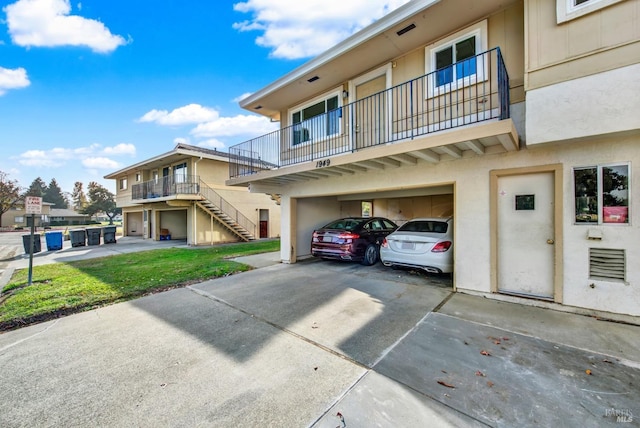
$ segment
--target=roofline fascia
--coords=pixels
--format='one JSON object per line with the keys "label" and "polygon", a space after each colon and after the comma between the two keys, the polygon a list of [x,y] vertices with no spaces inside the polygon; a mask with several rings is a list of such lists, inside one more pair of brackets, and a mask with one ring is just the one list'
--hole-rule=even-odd
{"label": "roofline fascia", "polygon": [[254,103],[263,97],[292,83],[308,74],[315,69],[330,62],[336,58],[355,48],[370,39],[388,30],[402,21],[428,8],[442,0],[410,0],[409,2],[388,14],[329,49],[263,88],[250,95],[239,102],[241,108],[247,109],[250,104]]}
{"label": "roofline fascia", "polygon": [[214,155],[182,148],[177,148],[151,158],[149,158],[104,176],[105,179],[114,179],[118,176],[126,172],[141,169],[139,168],[148,163],[158,161],[175,154],[180,154],[189,155],[195,157],[204,158],[226,162],[230,162],[227,157]]}

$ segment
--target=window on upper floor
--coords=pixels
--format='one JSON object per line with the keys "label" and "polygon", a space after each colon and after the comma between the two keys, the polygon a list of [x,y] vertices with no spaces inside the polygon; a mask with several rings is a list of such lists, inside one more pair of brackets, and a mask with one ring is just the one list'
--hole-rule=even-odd
{"label": "window on upper floor", "polygon": [[128,183],[127,178],[121,178],[119,181],[119,190],[126,190],[128,186]]}
{"label": "window on upper floor", "polygon": [[136,173],[135,176],[135,180],[136,182],[140,182],[141,180],[141,173]]}
{"label": "window on upper floor", "polygon": [[580,224],[596,224],[629,223],[629,175],[630,171],[629,164],[615,164],[574,168],[575,216],[575,223]]}
{"label": "window on upper floor", "polygon": [[626,0],[556,0],[557,22],[559,24],[585,15],[599,10],[614,4]]}
{"label": "window on upper floor", "polygon": [[173,171],[174,179],[176,183],[183,183],[187,181],[187,166],[186,162],[176,165],[173,166]]}
{"label": "window on upper floor", "polygon": [[340,104],[340,93],[336,92],[296,107],[290,111],[290,118],[293,130],[292,141],[293,146],[312,140],[320,140],[329,136],[340,133],[340,119],[341,115]]}
{"label": "window on upper floor", "polygon": [[460,86],[466,85],[485,80],[485,60],[477,56],[487,50],[487,22],[483,21],[460,31],[425,48],[425,71],[430,77],[429,86],[434,89],[433,94],[437,94],[443,91],[454,90]]}

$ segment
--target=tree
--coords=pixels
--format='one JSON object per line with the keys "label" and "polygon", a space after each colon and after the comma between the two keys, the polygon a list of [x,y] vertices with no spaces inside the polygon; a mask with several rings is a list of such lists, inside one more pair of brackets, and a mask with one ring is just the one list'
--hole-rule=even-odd
{"label": "tree", "polygon": [[44,196],[47,191],[47,187],[45,182],[38,176],[31,184],[23,196],[33,196],[40,197],[44,199]]}
{"label": "tree", "polygon": [[93,216],[94,215],[102,212],[106,214],[109,219],[109,224],[113,224],[113,217],[121,212],[121,209],[116,207],[115,195],[99,184],[95,182],[89,182],[88,189],[89,202],[82,212],[85,214]]}
{"label": "tree", "polygon": [[75,182],[73,191],[71,196],[74,210],[78,212],[83,212],[85,208],[88,204],[87,198],[83,190],[83,182]]}
{"label": "tree", "polygon": [[21,190],[17,181],[8,179],[8,175],[0,170],[0,227],[2,227],[2,215],[14,207],[21,198],[20,192]]}
{"label": "tree", "polygon": [[51,203],[57,208],[63,209],[68,208],[68,203],[59,186],[55,178],[52,178],[47,188],[43,197],[43,201]]}

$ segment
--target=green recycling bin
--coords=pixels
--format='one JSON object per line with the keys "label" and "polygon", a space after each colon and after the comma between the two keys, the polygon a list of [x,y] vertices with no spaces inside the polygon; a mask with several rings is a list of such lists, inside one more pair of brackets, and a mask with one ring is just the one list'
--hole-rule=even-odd
{"label": "green recycling bin", "polygon": [[86,246],[86,233],[85,229],[71,229],[69,233],[70,235],[70,239],[72,247]]}
{"label": "green recycling bin", "polygon": [[101,228],[88,228],[86,229],[87,237],[87,242],[89,246],[96,245],[100,245],[100,241],[102,230]]}
{"label": "green recycling bin", "polygon": [[[37,253],[41,251],[41,235],[39,234],[34,234],[33,237],[33,253]],[[26,235],[22,235],[23,239],[23,243],[25,254],[30,254],[30,246],[31,234],[24,234]]]}
{"label": "green recycling bin", "polygon": [[105,226],[103,229],[103,243],[106,244],[112,243],[116,243],[116,226]]}

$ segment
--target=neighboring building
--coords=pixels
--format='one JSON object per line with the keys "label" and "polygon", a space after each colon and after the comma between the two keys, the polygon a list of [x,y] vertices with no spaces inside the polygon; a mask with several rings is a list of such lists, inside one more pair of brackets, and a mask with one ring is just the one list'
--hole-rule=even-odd
{"label": "neighboring building", "polygon": [[49,224],[52,226],[82,225],[88,224],[91,220],[91,216],[84,214],[79,213],[71,209],[61,209],[51,208],[49,216]]}
{"label": "neighboring building", "polygon": [[3,214],[1,223],[4,230],[12,230],[18,228],[24,228],[31,227],[32,221],[36,227],[42,227],[48,225],[50,221],[50,216],[53,204],[46,202],[42,202],[42,214],[36,215],[26,214],[24,201],[18,201],[15,206]]}
{"label": "neighboring building", "polygon": [[280,208],[276,199],[264,194],[252,194],[244,188],[230,187],[224,184],[229,172],[229,154],[184,144],[178,144],[173,150],[109,174],[104,178],[116,180],[116,204],[123,209],[123,236],[139,236],[153,240],[172,239],[185,239],[189,245],[210,245],[216,243],[242,241],[280,236]]}
{"label": "neighboring building", "polygon": [[250,187],[251,192],[282,195],[281,259],[290,263],[309,255],[312,229],[340,216],[358,214],[364,205],[372,205],[372,215],[388,217],[399,222],[418,216],[454,214],[455,258],[454,290],[502,299],[565,307],[619,317],[640,316],[640,270],[633,260],[640,260],[640,199],[631,196],[640,186],[640,0],[439,0],[413,0],[307,63],[242,100],[241,107],[281,122],[281,130],[230,148],[231,170],[229,185]]}

